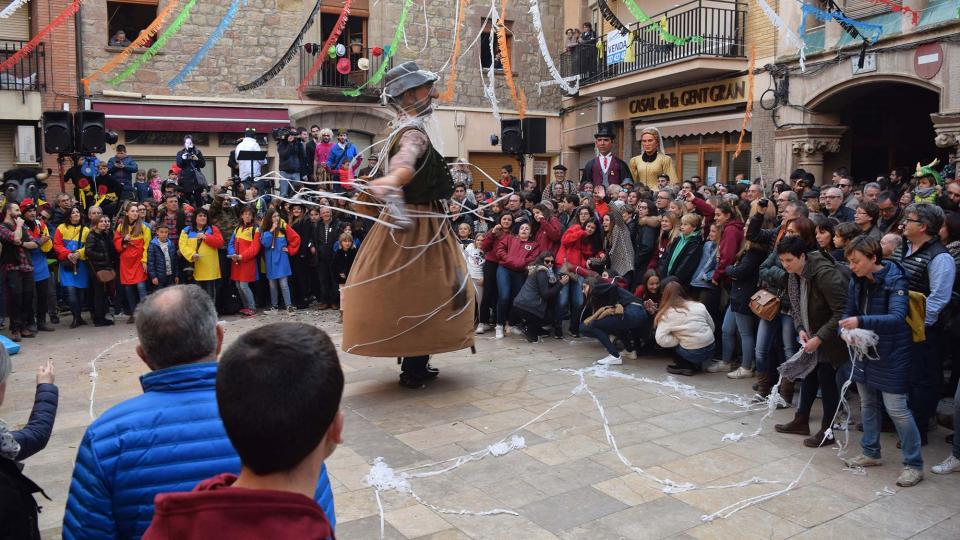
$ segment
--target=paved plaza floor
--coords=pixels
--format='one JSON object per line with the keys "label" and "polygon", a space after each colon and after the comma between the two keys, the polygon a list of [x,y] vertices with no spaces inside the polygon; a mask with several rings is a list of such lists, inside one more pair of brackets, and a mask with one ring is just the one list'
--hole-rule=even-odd
{"label": "paved plaza floor", "polygon": [[[338,539],[376,539],[382,524],[375,491],[363,482],[376,457],[397,471],[481,451],[509,435],[562,400],[567,400],[519,432],[526,447],[466,463],[448,472],[410,480],[411,487],[424,503],[453,512],[501,509],[517,513],[480,516],[440,513],[405,493],[382,492],[384,538],[602,539],[705,538],[768,539],[793,538],[893,539],[897,538],[960,539],[960,474],[939,477],[928,469],[949,454],[942,428],[934,432],[923,451],[926,479],[913,489],[895,486],[900,467],[895,435],[883,434],[884,466],[866,470],[865,476],[845,469],[834,448],[811,450],[802,446],[801,437],[774,433],[773,424],[791,419],[794,409],[777,411],[764,423],[761,435],[736,442],[720,440],[728,433],[754,433],[763,412],[745,412],[733,405],[691,397],[664,386],[625,378],[584,375],[584,381],[600,402],[623,458],[648,476],[628,468],[612,449],[597,407],[588,392],[572,393],[581,382],[576,372],[605,354],[595,342],[583,339],[529,344],[522,338],[495,339],[479,336],[476,356],[466,352],[440,355],[431,361],[442,373],[426,390],[413,391],[398,387],[396,361],[341,354],[346,380],[343,408],[346,418],[344,443],[327,462],[334,489]],[[61,324],[55,333],[24,342],[24,351],[14,357],[14,370],[0,417],[16,428],[26,421],[32,403],[34,371],[41,361],[54,359],[62,398],[53,436],[45,450],[26,461],[26,473],[44,488],[53,501],[44,501],[40,522],[45,538],[58,538],[76,448],[90,419],[90,360],[111,346],[99,359],[93,409],[98,415],[113,404],[140,393],[138,376],[147,369],[135,356],[134,326],[119,324],[113,327],[70,330]],[[332,312],[310,312],[227,322],[227,343],[245,330],[272,320],[298,320],[319,324],[339,343],[341,330]],[[781,490],[797,477],[813,455],[813,460],[793,490],[729,516],[705,522],[703,517],[744,499]],[[751,380],[733,381],[718,373],[682,379],[700,390],[750,394]],[[665,382],[665,358],[646,358],[610,369]],[[650,476],[698,488],[669,494]],[[741,483],[756,478],[783,482],[778,484],[754,483],[734,488],[709,488]],[[857,454],[859,433],[853,431],[849,455]],[[447,461],[419,472],[448,468],[456,462]],[[818,425],[821,409],[818,401],[811,426]]]}

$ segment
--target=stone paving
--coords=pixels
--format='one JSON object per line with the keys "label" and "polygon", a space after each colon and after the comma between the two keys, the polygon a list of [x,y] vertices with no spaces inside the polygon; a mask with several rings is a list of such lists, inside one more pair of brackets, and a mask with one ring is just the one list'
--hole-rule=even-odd
{"label": "stone paving", "polygon": [[[741,488],[696,490],[672,494],[626,467],[608,445],[602,422],[590,397],[581,393],[521,431],[527,447],[499,457],[488,457],[440,475],[411,481],[414,489],[425,502],[452,510],[510,509],[520,515],[475,516],[442,514],[425,507],[406,494],[382,493],[385,538],[396,539],[522,538],[526,539],[781,538],[960,539],[960,475],[934,476],[928,468],[948,455],[942,428],[932,434],[930,446],[924,448],[926,479],[913,489],[894,485],[900,470],[894,435],[883,434],[886,463],[862,476],[846,471],[832,448],[820,449],[795,490],[725,518],[706,523],[700,518],[742,499],[779,490],[783,485],[749,485]],[[335,492],[338,539],[376,539],[381,531],[375,492],[362,481],[377,456],[396,469],[448,459],[486,448],[572,393],[579,378],[559,368],[581,369],[605,354],[597,344],[587,340],[545,342],[534,346],[515,336],[498,342],[481,335],[477,353],[440,354],[432,362],[443,371],[427,390],[411,391],[398,387],[394,360],[341,355],[347,382],[343,405],[346,416],[345,442],[327,462]],[[737,409],[683,396],[659,386],[622,379],[586,377],[586,381],[604,405],[612,431],[626,459],[657,477],[704,486],[733,484],[755,477],[789,482],[798,475],[815,451],[802,447],[801,437],[774,433],[772,425],[792,418],[793,410],[776,411],[759,437],[738,442],[720,441],[725,432],[753,432],[762,413],[726,412]],[[14,370],[0,416],[15,427],[26,421],[32,401],[34,370],[45,359],[54,359],[62,398],[55,430],[47,449],[26,461],[26,473],[42,485],[54,501],[44,503],[40,524],[45,538],[57,538],[77,446],[89,421],[89,360],[111,345],[134,336],[133,326],[120,324],[111,328],[58,329],[38,340],[26,340],[24,352],[14,357]],[[140,392],[137,378],[146,368],[136,357],[132,338],[101,356],[94,407],[97,413]],[[338,342],[340,330],[332,313],[310,311],[271,319],[229,320],[226,341],[265,321],[296,319],[319,324]],[[683,379],[701,389],[749,394],[751,380],[732,381],[719,374]],[[661,380],[666,378],[663,358],[644,358],[613,369]],[[852,432],[853,453],[860,433]]]}

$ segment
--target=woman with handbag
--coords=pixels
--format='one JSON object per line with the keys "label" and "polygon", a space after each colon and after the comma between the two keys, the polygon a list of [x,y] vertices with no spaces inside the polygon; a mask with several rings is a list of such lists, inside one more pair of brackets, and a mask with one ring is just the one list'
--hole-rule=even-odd
{"label": "woman with handbag", "polygon": [[81,309],[83,290],[88,287],[89,277],[88,267],[81,262],[85,260],[85,244],[89,229],[81,224],[81,212],[78,207],[74,207],[69,210],[66,220],[57,227],[54,237],[54,250],[60,263],[59,274],[60,284],[64,288],[73,318],[70,328],[74,328],[87,324],[83,319]]}
{"label": "woman with handbag", "polygon": [[128,312],[127,324],[133,324],[135,309],[139,302],[145,299],[147,294],[146,283],[148,278],[147,271],[148,247],[151,240],[151,230],[143,223],[137,203],[129,202],[123,206],[113,239],[114,247],[119,255],[119,280],[125,295]]}
{"label": "woman with handbag", "polygon": [[93,309],[92,313],[94,326],[98,327],[114,325],[114,321],[106,317],[108,311],[107,298],[114,295],[116,273],[114,269],[116,254],[113,244],[113,237],[110,229],[111,225],[109,217],[102,215],[87,236],[85,246],[85,254],[93,272],[92,291]]}
{"label": "woman with handbag", "polygon": [[179,186],[184,194],[184,198],[196,208],[203,206],[202,193],[209,185],[201,169],[205,168],[205,159],[202,153],[194,144],[192,135],[185,135],[184,140],[184,148],[177,152],[176,163],[181,169],[179,177]]}

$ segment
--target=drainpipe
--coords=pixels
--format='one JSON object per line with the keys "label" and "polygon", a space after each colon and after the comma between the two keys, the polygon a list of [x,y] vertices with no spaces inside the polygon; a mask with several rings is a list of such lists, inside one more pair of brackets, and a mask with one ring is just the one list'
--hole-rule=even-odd
{"label": "drainpipe", "polygon": [[84,76],[83,52],[82,47],[82,10],[78,10],[74,17],[75,21],[75,41],[76,55],[77,77],[77,110],[82,110],[85,97],[84,90],[81,80]]}

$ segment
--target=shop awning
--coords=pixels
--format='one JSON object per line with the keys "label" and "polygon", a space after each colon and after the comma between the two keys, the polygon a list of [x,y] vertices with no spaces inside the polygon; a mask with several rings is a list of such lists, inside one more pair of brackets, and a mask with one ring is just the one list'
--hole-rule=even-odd
{"label": "shop awning", "polygon": [[[652,122],[648,124],[641,121],[635,127],[635,138],[639,140],[641,130],[649,125],[658,127],[663,138],[730,132],[739,132],[741,128],[743,119],[743,113],[729,114],[669,121]],[[750,130],[750,122],[746,128]]]}
{"label": "shop awning", "polygon": [[93,102],[93,110],[105,113],[107,129],[118,130],[165,131],[188,132],[220,132],[239,133],[248,128],[253,128],[260,132],[268,132],[272,129],[291,125],[287,108],[266,108],[190,105],[177,105],[107,102]]}

